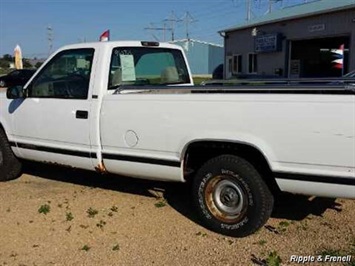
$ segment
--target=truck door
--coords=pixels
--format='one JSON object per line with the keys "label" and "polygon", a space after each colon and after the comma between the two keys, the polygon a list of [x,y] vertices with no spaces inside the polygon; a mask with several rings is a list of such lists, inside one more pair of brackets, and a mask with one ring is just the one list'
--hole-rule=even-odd
{"label": "truck door", "polygon": [[91,99],[89,99],[90,91],[90,79],[94,54],[94,49],[90,48],[80,49],[64,50],[51,59],[41,71],[36,76],[27,87],[27,97],[13,104],[11,112],[13,119],[14,138],[15,138],[18,151],[23,158],[28,158],[32,160],[51,162],[87,169],[93,169],[91,158],[97,156],[91,153],[90,144],[90,115]]}

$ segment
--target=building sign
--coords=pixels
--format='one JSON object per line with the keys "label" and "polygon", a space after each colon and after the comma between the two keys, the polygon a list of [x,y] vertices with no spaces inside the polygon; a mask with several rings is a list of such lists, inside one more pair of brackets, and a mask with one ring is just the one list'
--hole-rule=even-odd
{"label": "building sign", "polygon": [[282,36],[279,32],[275,34],[268,34],[260,35],[255,37],[255,52],[258,53],[277,52],[281,51],[282,45]]}
{"label": "building sign", "polygon": [[325,29],[325,24],[318,24],[314,25],[308,26],[308,30],[309,32],[313,32],[324,31]]}

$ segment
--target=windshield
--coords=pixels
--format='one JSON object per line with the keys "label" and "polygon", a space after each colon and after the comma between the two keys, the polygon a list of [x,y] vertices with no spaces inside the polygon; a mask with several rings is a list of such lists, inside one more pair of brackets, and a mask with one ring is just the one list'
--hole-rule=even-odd
{"label": "windshield", "polygon": [[183,56],[180,50],[164,48],[134,47],[121,47],[113,49],[110,68],[108,89],[114,89],[118,86],[123,85],[164,85],[183,84],[190,83],[189,73]]}

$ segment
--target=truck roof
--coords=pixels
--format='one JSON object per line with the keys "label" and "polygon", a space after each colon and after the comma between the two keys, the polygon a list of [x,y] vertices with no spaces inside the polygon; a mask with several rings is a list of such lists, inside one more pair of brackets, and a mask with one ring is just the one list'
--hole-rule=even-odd
{"label": "truck roof", "polygon": [[66,45],[60,48],[59,50],[72,49],[85,48],[106,47],[111,49],[115,47],[119,47],[119,46],[123,47],[127,46],[128,47],[154,47],[175,49],[182,50],[180,46],[173,44],[165,42],[147,41],[138,41],[132,40],[134,41],[116,41],[94,42],[82,43]]}

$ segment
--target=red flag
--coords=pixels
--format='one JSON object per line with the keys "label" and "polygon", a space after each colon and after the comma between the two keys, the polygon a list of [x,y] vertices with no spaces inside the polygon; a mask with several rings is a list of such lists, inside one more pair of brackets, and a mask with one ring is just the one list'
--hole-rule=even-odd
{"label": "red flag", "polygon": [[110,37],[110,32],[111,31],[107,30],[101,34],[99,40],[102,41],[109,41]]}

